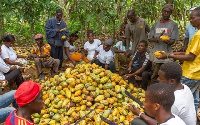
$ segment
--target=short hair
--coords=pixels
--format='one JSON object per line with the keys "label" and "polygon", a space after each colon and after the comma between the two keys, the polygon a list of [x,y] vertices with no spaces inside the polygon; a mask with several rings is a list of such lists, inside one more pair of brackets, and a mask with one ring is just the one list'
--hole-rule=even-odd
{"label": "short hair", "polygon": [[69,36],[71,37],[78,37],[76,38],[80,37],[78,35],[78,31],[76,31]]}
{"label": "short hair", "polygon": [[94,34],[93,30],[88,30],[87,32],[87,36],[90,36],[88,35],[93,34],[94,36]]}
{"label": "short hair", "polygon": [[56,13],[62,13],[64,12],[60,9],[58,9],[57,8]]}
{"label": "short hair", "polygon": [[197,11],[197,14],[200,18],[200,7],[195,8],[193,11]]}
{"label": "short hair", "polygon": [[147,92],[149,92],[148,96],[151,103],[157,103],[161,105],[166,111],[170,111],[173,104],[175,100],[174,92],[171,86],[167,84],[163,83],[156,83],[154,84],[153,84],[147,88]]}
{"label": "short hair", "polygon": [[11,34],[7,34],[9,35],[2,36],[1,41],[6,42],[10,42],[15,41],[15,39],[14,35]]}
{"label": "short hair", "polygon": [[144,43],[147,48],[148,44],[146,40],[142,40],[138,43]]}
{"label": "short hair", "polygon": [[128,10],[127,15],[136,15],[135,10]]}
{"label": "short hair", "polygon": [[174,79],[176,80],[176,83],[179,83],[181,79],[182,75],[182,69],[180,65],[178,63],[174,62],[167,62],[169,63],[165,63],[161,65],[160,70],[165,73],[165,77],[167,80]]}

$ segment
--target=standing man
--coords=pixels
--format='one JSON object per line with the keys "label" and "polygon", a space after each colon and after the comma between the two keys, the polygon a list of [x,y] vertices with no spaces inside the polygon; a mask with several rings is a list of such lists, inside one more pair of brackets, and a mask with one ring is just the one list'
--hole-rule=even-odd
{"label": "standing man", "polygon": [[[170,53],[174,50],[172,50],[172,45],[176,42],[174,41],[179,39],[178,26],[174,21],[170,20],[170,15],[171,15],[173,11],[173,7],[171,4],[167,4],[163,7],[162,12],[162,16],[161,20],[157,21],[152,27],[148,38],[150,40],[148,41],[155,44],[153,46],[150,53],[153,55],[152,53],[153,53],[156,51],[165,51],[166,53]],[[165,59],[159,60],[153,56],[152,56],[151,60],[153,63],[153,74],[151,80],[152,78],[152,83],[156,83],[157,82],[158,72],[162,64],[170,61],[169,59]],[[162,35],[164,35],[169,37],[169,40],[161,40],[160,37]]]}
{"label": "standing man", "polygon": [[[192,26],[191,23],[189,23],[186,29],[184,43],[184,47],[182,49],[183,52],[185,52],[189,43],[194,35],[198,29],[197,28]],[[190,15],[191,13],[196,7],[190,9]]]}
{"label": "standing man", "polygon": [[194,98],[194,102],[196,111],[198,110],[199,102],[199,95],[200,77],[200,65],[199,67],[200,61],[200,7],[196,7],[192,12],[190,16],[190,22],[194,28],[195,27],[199,29],[198,30],[192,38],[190,43],[189,44],[187,49],[186,52],[176,52],[171,54],[167,54],[162,52],[162,56],[158,58],[160,59],[173,58],[173,59],[178,60],[184,61],[182,68],[183,72],[182,83],[187,85],[191,90],[193,94]]}
{"label": "standing man", "polygon": [[62,10],[58,9],[57,11],[56,9],[56,17],[54,17],[48,20],[45,26],[46,36],[46,38],[51,47],[51,51],[50,55],[55,59],[59,59],[60,61],[59,70],[62,66],[63,58],[63,50],[64,42],[67,38],[68,37],[69,37],[68,31],[66,23],[62,20],[63,13]]}
{"label": "standing man", "polygon": [[[150,28],[146,21],[144,19],[137,16],[134,10],[129,10],[127,13],[127,18],[128,18],[130,22],[127,25],[125,31],[126,42],[127,50],[126,50],[128,55],[131,51],[131,53],[135,53],[137,49],[138,44],[140,41],[145,40],[147,41],[147,34],[150,30]],[[131,38],[133,42],[132,45],[132,50],[129,49],[129,45]]]}

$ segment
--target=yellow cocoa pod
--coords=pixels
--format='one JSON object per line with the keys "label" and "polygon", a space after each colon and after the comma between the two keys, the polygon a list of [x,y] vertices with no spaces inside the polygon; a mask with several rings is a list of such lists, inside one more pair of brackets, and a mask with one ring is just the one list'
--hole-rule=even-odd
{"label": "yellow cocoa pod", "polygon": [[162,35],[164,36],[160,36],[160,40],[161,39],[164,41],[166,41],[170,39],[170,37],[168,36]]}
{"label": "yellow cocoa pod", "polygon": [[156,51],[155,53],[154,51],[154,56],[157,57],[159,57],[163,55],[159,52],[166,52],[164,51]]}
{"label": "yellow cocoa pod", "polygon": [[63,39],[63,40],[67,38],[64,34],[61,38]]}

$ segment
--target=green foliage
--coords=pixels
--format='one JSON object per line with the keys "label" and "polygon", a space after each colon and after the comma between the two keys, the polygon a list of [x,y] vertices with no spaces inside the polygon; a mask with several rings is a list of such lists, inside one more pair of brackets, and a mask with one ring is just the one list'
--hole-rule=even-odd
{"label": "green foliage", "polygon": [[139,16],[146,19],[149,24],[151,25],[156,21],[160,19],[161,15],[161,10],[165,2],[169,3],[173,2],[175,9],[171,18],[177,22],[179,26],[180,32],[182,35],[185,31],[185,29],[189,21],[189,12],[188,14],[190,8],[199,5],[199,0],[136,0],[109,0],[111,1],[103,0],[47,0],[11,0],[13,1],[5,0],[0,0],[0,27],[1,25],[0,32],[7,32],[12,33],[18,37],[18,41],[25,42],[30,42],[33,35],[37,33],[41,33],[45,34],[44,26],[47,20],[55,15],[55,10],[59,8],[63,8],[64,15],[63,19],[66,21],[70,32],[71,33],[77,30],[80,31],[79,34],[81,42],[85,42],[87,38],[86,34],[87,30],[92,29],[95,33],[100,34],[113,34],[113,38],[117,34],[120,25],[123,21],[123,19],[129,9],[134,9]]}

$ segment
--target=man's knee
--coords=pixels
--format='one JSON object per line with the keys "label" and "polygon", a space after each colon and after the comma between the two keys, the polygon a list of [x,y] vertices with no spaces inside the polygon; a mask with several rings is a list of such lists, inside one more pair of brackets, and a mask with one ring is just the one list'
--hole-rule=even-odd
{"label": "man's knee", "polygon": [[60,63],[60,60],[58,59],[54,59],[54,63],[57,65],[61,64]]}

